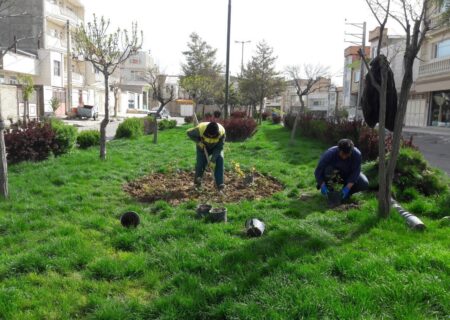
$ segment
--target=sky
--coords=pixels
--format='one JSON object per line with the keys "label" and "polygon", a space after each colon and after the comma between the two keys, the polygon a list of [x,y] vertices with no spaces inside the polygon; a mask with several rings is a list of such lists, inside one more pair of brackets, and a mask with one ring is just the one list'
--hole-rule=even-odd
{"label": "sky", "polygon": [[[342,74],[344,66],[344,49],[351,44],[344,41],[348,40],[361,41],[349,36],[345,36],[345,32],[352,33],[361,33],[361,30],[346,24],[346,22],[360,22],[367,21],[369,30],[373,29],[376,25],[371,13],[364,0],[232,0],[230,71],[233,76],[240,71],[241,63],[242,46],[234,41],[252,41],[245,45],[244,63],[254,55],[257,43],[264,40],[274,48],[274,53],[278,58],[276,64],[278,70],[283,71],[288,65],[321,64],[329,67],[336,85],[342,85]],[[190,33],[195,32],[217,50],[217,60],[225,66],[226,56],[226,47],[228,0],[128,0],[124,1],[110,0],[85,0],[86,21],[91,21],[93,13],[103,15],[111,20],[112,25],[130,29],[132,21],[136,21],[144,33],[143,49],[148,50],[162,70],[170,74],[179,74],[183,58],[182,51],[186,51]]]}

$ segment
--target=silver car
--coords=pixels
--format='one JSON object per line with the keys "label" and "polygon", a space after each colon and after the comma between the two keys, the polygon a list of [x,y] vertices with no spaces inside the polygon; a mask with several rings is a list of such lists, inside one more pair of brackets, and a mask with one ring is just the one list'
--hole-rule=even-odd
{"label": "silver car", "polygon": [[[170,114],[168,110],[164,107],[163,108],[159,114],[160,115],[156,118],[164,119],[168,119],[170,118]],[[159,107],[156,107],[149,111],[148,115],[156,117]]]}

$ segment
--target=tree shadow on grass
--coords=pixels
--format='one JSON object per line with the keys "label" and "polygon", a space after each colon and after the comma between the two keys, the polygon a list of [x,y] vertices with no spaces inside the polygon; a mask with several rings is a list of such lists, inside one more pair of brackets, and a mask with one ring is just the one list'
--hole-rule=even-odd
{"label": "tree shadow on grass", "polygon": [[[200,271],[182,275],[171,285],[172,291],[158,303],[152,307],[152,315],[156,317],[166,314],[168,306],[171,310],[171,316],[215,319],[225,319],[227,316],[225,308],[217,307],[229,299],[238,300],[243,296],[251,294],[276,274],[283,271],[288,263],[292,263],[297,261],[300,265],[304,259],[311,261],[312,257],[329,248],[343,246],[356,240],[377,225],[378,219],[371,216],[363,217],[357,221],[350,221],[335,215],[330,218],[330,224],[324,225],[319,224],[320,216],[308,219],[309,215],[316,213],[328,214],[326,204],[320,195],[314,195],[307,201],[291,200],[288,205],[280,209],[281,213],[293,221],[297,219],[305,222],[281,224],[276,228],[269,227],[267,232],[261,238],[249,238],[238,247],[224,253],[221,258],[213,263],[204,265]],[[347,223],[346,233],[341,237],[336,236],[335,223],[340,224]],[[186,305],[186,301],[194,302]]]}
{"label": "tree shadow on grass", "polygon": [[276,150],[283,158],[283,160],[293,165],[307,164],[313,161],[317,161],[322,153],[326,150],[327,146],[320,141],[299,137],[297,136],[292,145],[290,142],[290,132],[284,127],[278,127],[272,129],[263,131],[265,138],[273,144]]}

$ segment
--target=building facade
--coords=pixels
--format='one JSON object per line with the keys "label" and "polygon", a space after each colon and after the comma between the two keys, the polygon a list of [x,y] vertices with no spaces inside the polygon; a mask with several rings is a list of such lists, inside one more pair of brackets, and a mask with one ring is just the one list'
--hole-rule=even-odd
{"label": "building facade", "polygon": [[[346,110],[350,117],[355,117],[359,90],[360,86],[361,77],[360,72],[361,60],[360,56],[358,52],[363,47],[359,46],[350,46],[345,49],[344,54],[344,62],[343,85],[343,109]],[[365,55],[366,57],[370,56],[371,51],[369,47],[365,47]],[[364,75],[362,78],[364,79]]]}
{"label": "building facade", "polygon": [[422,46],[421,52],[419,53],[418,74],[414,88],[416,93],[421,94],[425,105],[423,113],[424,122],[417,124],[420,126],[429,126],[450,128],[450,25],[442,22],[441,16],[445,11],[450,9],[450,1],[448,0],[443,3],[442,7],[431,9],[430,13],[432,24],[432,28]]}

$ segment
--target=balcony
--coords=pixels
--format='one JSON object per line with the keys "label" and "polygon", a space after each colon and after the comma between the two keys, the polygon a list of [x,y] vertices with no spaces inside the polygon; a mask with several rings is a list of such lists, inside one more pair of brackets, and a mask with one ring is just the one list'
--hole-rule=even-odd
{"label": "balcony", "polygon": [[[84,76],[78,73],[72,72],[72,85],[77,86],[84,86]],[[64,77],[64,85],[67,85],[67,74],[65,74]]]}
{"label": "balcony", "polygon": [[448,76],[450,72],[450,56],[449,58],[445,58],[440,60],[438,60],[423,64],[423,65],[419,66],[419,78],[426,77],[435,76],[439,76],[444,75]]}
{"label": "balcony", "polygon": [[67,41],[64,39],[58,38],[52,35],[48,34],[46,34],[45,37],[45,47],[48,49],[53,49],[59,51],[65,51],[67,47]]}
{"label": "balcony", "polygon": [[78,16],[75,12],[63,7],[54,4],[48,1],[46,3],[46,9],[47,17],[53,21],[60,25],[64,25],[67,21],[68,20],[74,25],[78,25],[82,23],[83,23],[83,19]]}

